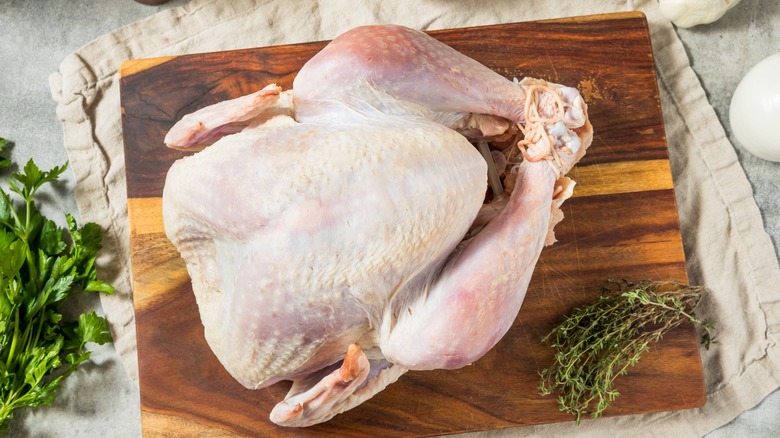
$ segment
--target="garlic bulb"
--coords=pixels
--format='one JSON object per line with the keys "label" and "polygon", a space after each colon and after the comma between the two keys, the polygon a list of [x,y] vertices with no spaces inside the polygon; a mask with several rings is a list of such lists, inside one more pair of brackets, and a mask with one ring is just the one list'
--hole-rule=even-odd
{"label": "garlic bulb", "polygon": [[730,9],[740,2],[740,0],[659,0],[660,9],[662,14],[680,28],[687,28],[702,24],[712,23],[720,18]]}
{"label": "garlic bulb", "polygon": [[777,128],[780,124],[780,53],[769,56],[754,66],[741,81],[735,90],[730,105],[729,116],[731,129],[738,142],[748,151],[758,157],[766,160],[780,162],[780,141],[777,134]]}

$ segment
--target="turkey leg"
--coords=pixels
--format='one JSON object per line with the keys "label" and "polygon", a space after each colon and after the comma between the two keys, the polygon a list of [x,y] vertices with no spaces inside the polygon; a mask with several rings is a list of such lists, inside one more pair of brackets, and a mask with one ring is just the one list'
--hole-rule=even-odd
{"label": "turkey leg", "polygon": [[455,250],[438,271],[428,271],[424,277],[414,279],[395,295],[386,309],[380,332],[380,346],[387,359],[406,368],[415,370],[459,368],[479,359],[499,341],[510,328],[521,306],[534,269],[544,245],[553,242],[552,227],[562,219],[560,205],[572,193],[573,183],[563,175],[584,155],[592,140],[592,127],[586,118],[587,108],[575,90],[537,80],[524,80],[519,86],[527,88],[527,95],[537,97],[538,101],[527,101],[524,110],[529,115],[522,144],[527,147],[526,160],[520,165],[515,188],[505,208],[472,239]]}
{"label": "turkey leg", "polygon": [[413,103],[432,111],[441,112],[488,114],[520,122],[522,118],[524,91],[505,78],[481,64],[422,32],[400,26],[382,25],[358,27],[338,36],[304,66],[296,77],[293,85],[296,110],[298,119],[329,110],[328,104],[335,101],[342,103],[347,95],[361,101],[370,100],[369,90],[379,94],[376,102],[367,102],[387,111],[386,95],[401,101]]}
{"label": "turkey leg", "polygon": [[392,362],[413,370],[450,369],[462,367],[480,358],[498,342],[512,325],[522,303],[536,263],[540,255],[549,226],[556,176],[552,168],[543,162],[521,164],[518,186],[512,194],[505,209],[462,249],[453,253],[438,276],[422,279],[420,288],[397,296],[387,309],[381,328],[381,349],[386,358]]}

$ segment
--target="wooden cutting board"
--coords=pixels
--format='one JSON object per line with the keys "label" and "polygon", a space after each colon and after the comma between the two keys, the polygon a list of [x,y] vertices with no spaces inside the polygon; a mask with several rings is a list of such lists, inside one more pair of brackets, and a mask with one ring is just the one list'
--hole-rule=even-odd
{"label": "wooden cutting board", "polygon": [[[209,104],[246,94],[274,82],[288,89],[299,68],[323,46],[323,42],[130,61],[121,68],[121,90],[134,291],[138,344],[143,432],[148,436],[331,436],[426,436],[573,420],[557,409],[555,398],[538,395],[538,371],[552,362],[552,352],[538,341],[574,307],[595,299],[607,279],[647,279],[687,281],[686,270],[646,17],[637,12],[577,18],[436,31],[430,34],[509,78],[530,76],[579,87],[588,104],[595,135],[592,147],[570,175],[578,182],[574,197],[563,206],[567,218],[555,228],[559,242],[543,251],[523,306],[513,328],[491,352],[471,366],[455,371],[410,372],[371,400],[325,424],[305,429],[282,429],[266,419],[273,405],[284,397],[289,385],[284,383],[256,391],[244,389],[227,374],[207,346],[184,263],[165,236],[161,216],[161,195],[167,168],[186,153],[167,149],[162,143],[166,131],[185,114]],[[700,407],[706,401],[697,338],[691,326],[674,330],[616,385],[621,394],[606,415],[623,415]]]}

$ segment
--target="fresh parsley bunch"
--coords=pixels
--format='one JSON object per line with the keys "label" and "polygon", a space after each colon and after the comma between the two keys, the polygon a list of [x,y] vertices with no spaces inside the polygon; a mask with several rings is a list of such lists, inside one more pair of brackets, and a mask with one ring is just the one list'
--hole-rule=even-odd
{"label": "fresh parsley bunch", "polygon": [[[54,400],[60,382],[91,356],[84,348],[88,342],[103,344],[111,341],[107,321],[93,312],[81,314],[77,320],[65,321],[60,310],[61,304],[80,292],[114,293],[111,285],[96,278],[95,260],[101,245],[102,235],[98,225],[90,222],[79,229],[72,215],[66,215],[68,233],[38,212],[33,198],[41,186],[58,178],[67,169],[67,164],[42,172],[30,159],[20,173],[12,173],[8,189],[20,197],[22,202],[14,202],[7,192],[0,188],[0,431],[7,430],[16,408],[49,404]],[[10,160],[0,156],[0,168],[10,167]],[[7,145],[7,140],[0,138],[0,154]]]}

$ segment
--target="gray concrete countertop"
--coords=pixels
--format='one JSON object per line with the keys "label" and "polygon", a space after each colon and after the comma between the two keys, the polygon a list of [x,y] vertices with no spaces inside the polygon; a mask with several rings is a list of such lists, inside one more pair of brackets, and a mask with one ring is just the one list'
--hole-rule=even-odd
{"label": "gray concrete countertop", "polygon": [[[173,0],[162,6],[145,6],[130,0],[72,0],[68,1],[0,0],[0,97],[0,135],[13,141],[11,157],[15,163],[22,163],[32,156],[41,168],[47,169],[67,161],[61,127],[55,112],[56,106],[49,92],[48,77],[66,56],[98,36],[167,8],[183,5],[188,0]],[[729,128],[728,109],[732,94],[740,80],[751,67],[767,56],[780,52],[780,3],[776,0],[745,0],[715,23],[690,29],[677,29],[691,61],[718,116],[736,149],[741,164],[752,186],[768,232],[773,240],[776,252],[780,252],[780,165],[754,157],[737,143]],[[61,437],[137,437],[141,435],[138,388],[129,380],[112,346],[95,348],[92,362],[67,379],[57,400],[51,406],[19,411],[12,426],[10,436]],[[780,437],[780,391],[775,391],[759,405],[710,435],[718,438],[735,436]],[[60,184],[45,192],[52,202],[42,212],[48,216],[61,218],[63,210],[78,216],[73,194],[74,176],[68,171]],[[75,304],[82,309],[98,308],[99,304],[95,298]]]}

